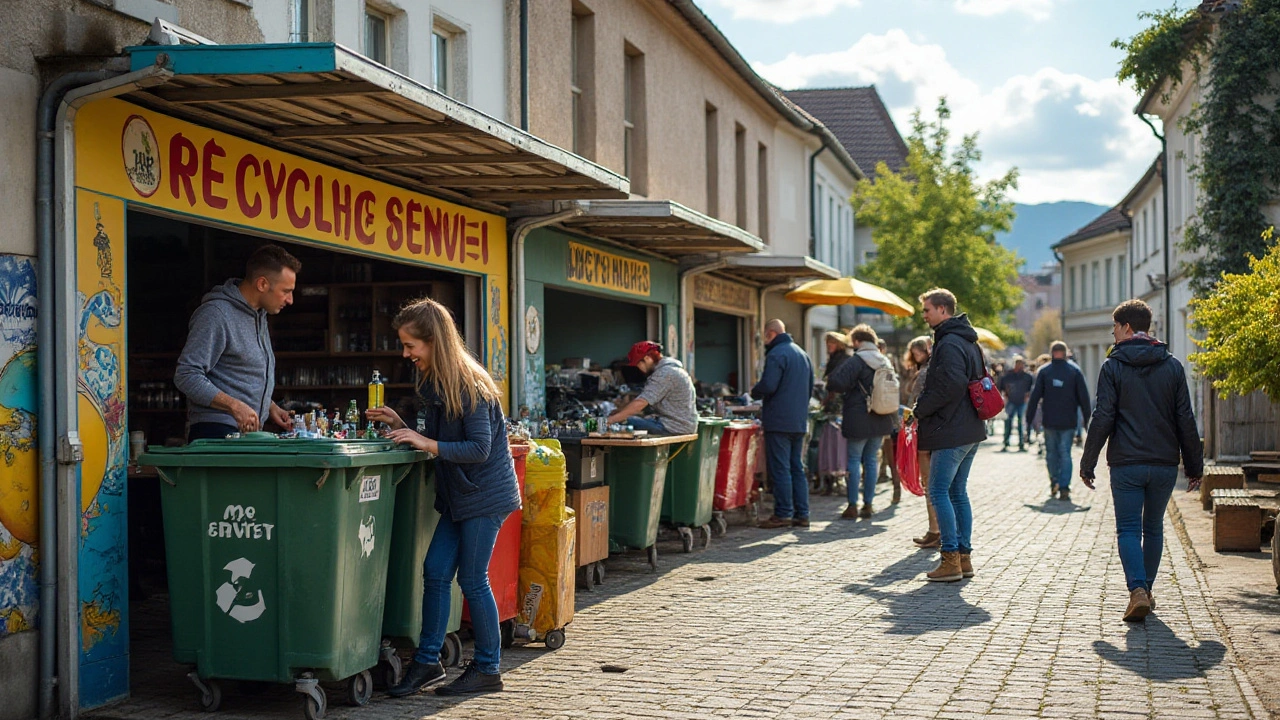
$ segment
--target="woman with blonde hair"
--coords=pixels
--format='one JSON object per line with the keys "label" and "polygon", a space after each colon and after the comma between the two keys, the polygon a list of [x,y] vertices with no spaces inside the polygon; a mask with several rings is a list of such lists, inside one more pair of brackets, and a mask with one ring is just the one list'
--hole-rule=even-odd
{"label": "woman with blonde hair", "polygon": [[500,672],[501,636],[496,603],[489,583],[488,568],[499,530],[509,514],[520,507],[520,496],[509,446],[499,387],[465,345],[448,309],[431,299],[421,299],[404,307],[392,322],[403,346],[403,355],[418,371],[416,429],[409,427],[395,411],[387,407],[369,408],[367,419],[388,425],[387,438],[435,455],[436,489],[435,509],[441,513],[425,559],[421,635],[413,663],[402,681],[387,691],[394,698],[415,693],[446,677],[439,660],[450,616],[451,586],[455,574],[469,603],[475,640],[475,658],[453,682],[437,689],[438,695],[456,695],[503,690]]}
{"label": "woman with blonde hair", "polygon": [[[927,336],[918,336],[911,341],[903,358],[904,376],[901,385],[904,406],[913,407],[924,386],[931,350],[931,338]],[[914,543],[921,548],[933,548],[940,547],[940,533],[935,509],[927,494],[930,457],[929,451],[918,451],[918,463],[920,475],[920,485],[927,491],[925,496],[928,518],[928,530],[922,537],[912,539]]]}

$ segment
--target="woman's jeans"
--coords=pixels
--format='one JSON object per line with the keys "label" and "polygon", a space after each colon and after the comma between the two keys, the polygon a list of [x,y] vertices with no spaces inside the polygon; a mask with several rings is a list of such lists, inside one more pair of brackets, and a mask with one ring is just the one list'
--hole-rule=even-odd
{"label": "woman's jeans", "polygon": [[1177,479],[1177,467],[1135,465],[1110,467],[1110,484],[1113,500],[1119,553],[1129,591],[1141,588],[1150,591],[1158,570],[1163,550],[1163,517]]}
{"label": "woman's jeans", "polygon": [[501,637],[497,606],[489,583],[488,569],[498,533],[507,515],[503,514],[489,515],[456,522],[447,515],[442,516],[434,532],[424,563],[424,583],[421,637],[414,661],[423,664],[438,663],[450,616],[453,579],[456,575],[463,593],[469,603],[472,626],[475,638],[475,662],[482,673],[499,674]]}
{"label": "woman's jeans", "polygon": [[971,538],[973,521],[972,509],[967,492],[967,480],[978,449],[978,443],[958,447],[933,450],[930,459],[928,496],[936,511],[941,541],[941,552],[959,552],[967,554],[972,550]]}
{"label": "woman's jeans", "polygon": [[878,476],[878,459],[884,436],[867,438],[853,439],[847,440],[847,468],[848,472],[847,485],[848,501],[850,506],[856,506],[858,490],[860,483],[864,505],[871,505],[874,498]]}

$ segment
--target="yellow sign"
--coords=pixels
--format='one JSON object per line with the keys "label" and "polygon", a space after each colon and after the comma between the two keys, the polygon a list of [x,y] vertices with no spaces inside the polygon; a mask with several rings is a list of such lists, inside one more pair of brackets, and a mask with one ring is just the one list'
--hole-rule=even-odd
{"label": "yellow sign", "polygon": [[648,297],[651,289],[650,266],[648,262],[607,253],[586,245],[568,242],[569,253],[566,279],[570,282],[632,295]]}
{"label": "yellow sign", "polygon": [[693,292],[695,304],[701,306],[734,314],[755,314],[758,294],[750,287],[702,275],[698,275],[693,278],[694,282]]}
{"label": "yellow sign", "polygon": [[505,219],[292,155],[266,146],[157,113],[120,100],[94,101],[79,111],[76,122],[76,185],[135,203],[251,230],[407,263],[451,269],[487,276],[487,366],[504,386],[507,372],[506,295],[508,267]]}

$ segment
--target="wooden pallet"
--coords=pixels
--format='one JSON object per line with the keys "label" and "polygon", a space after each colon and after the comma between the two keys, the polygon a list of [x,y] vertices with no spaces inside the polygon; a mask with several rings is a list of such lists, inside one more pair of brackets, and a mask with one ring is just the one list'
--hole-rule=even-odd
{"label": "wooden pallet", "polygon": [[1261,546],[1263,515],[1261,507],[1251,498],[1226,497],[1216,501],[1213,524],[1214,548],[1216,552],[1258,552]]}
{"label": "wooden pallet", "polygon": [[1215,490],[1226,489],[1245,489],[1245,475],[1239,466],[1211,465],[1205,467],[1200,488],[1200,500],[1204,511],[1211,511],[1213,507],[1213,499],[1212,494]]}
{"label": "wooden pallet", "polygon": [[1250,456],[1252,460],[1262,462],[1275,462],[1280,461],[1280,451],[1271,450],[1267,451],[1251,451]]}
{"label": "wooden pallet", "polygon": [[1247,480],[1273,484],[1280,484],[1280,461],[1260,460],[1254,460],[1241,466]]}

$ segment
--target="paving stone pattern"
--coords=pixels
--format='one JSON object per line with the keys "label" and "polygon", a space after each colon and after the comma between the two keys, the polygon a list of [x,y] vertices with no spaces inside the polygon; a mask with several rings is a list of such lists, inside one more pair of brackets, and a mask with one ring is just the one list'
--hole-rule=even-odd
{"label": "paving stone pattern", "polygon": [[[981,450],[970,486],[976,513],[974,579],[954,584],[924,583],[921,576],[936,564],[937,552],[916,550],[909,539],[925,530],[924,500],[908,495],[898,507],[888,505],[888,485],[881,485],[873,520],[838,520],[842,498],[814,497],[812,528],[792,532],[736,527],[705,550],[682,556],[676,543],[662,543],[662,570],[653,575],[639,556],[612,557],[606,584],[593,593],[578,592],[578,611],[563,649],[551,653],[537,645],[509,650],[503,655],[505,693],[459,700],[425,694],[395,701],[380,695],[365,709],[342,706],[342,689],[331,689],[328,718],[383,720],[418,718],[987,718],[1265,718],[1233,652],[1223,644],[1205,593],[1177,533],[1166,526],[1166,558],[1154,591],[1159,609],[1142,625],[1120,621],[1128,597],[1114,543],[1114,527],[1105,474],[1096,493],[1077,485],[1072,504],[1049,499],[1044,465],[1034,453],[1001,455],[991,443]],[[163,629],[134,650],[134,698],[95,714],[100,718],[201,718],[194,690],[167,656]],[[300,697],[283,687],[254,696],[228,691],[220,716],[239,718],[301,718]],[[605,664],[627,669],[622,673],[603,673]]]}

